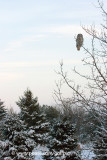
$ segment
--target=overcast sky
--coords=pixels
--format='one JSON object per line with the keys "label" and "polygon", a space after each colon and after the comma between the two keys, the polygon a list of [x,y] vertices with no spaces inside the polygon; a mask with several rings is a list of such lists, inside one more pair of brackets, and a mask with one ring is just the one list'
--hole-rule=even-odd
{"label": "overcast sky", "polygon": [[[97,0],[0,0],[0,99],[5,102],[5,104],[8,108],[10,107],[17,108],[15,103],[18,99],[28,87],[33,93],[35,97],[37,96],[40,104],[47,104],[49,105],[54,104],[53,94],[55,87],[55,81],[57,80],[57,76],[55,72],[59,67],[59,63],[62,59],[64,61],[66,69],[71,68],[76,65],[80,65],[83,54],[83,49],[79,52],[76,50],[74,37],[79,33],[83,34],[85,38],[85,43],[88,48],[88,38],[80,26],[83,25],[88,26],[92,24],[97,24],[101,22],[101,13],[97,7]],[[105,6],[107,6],[107,1],[104,0]]]}

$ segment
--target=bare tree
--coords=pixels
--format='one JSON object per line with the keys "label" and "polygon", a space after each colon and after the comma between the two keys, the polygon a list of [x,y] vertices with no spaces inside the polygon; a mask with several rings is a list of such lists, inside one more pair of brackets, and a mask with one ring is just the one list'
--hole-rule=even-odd
{"label": "bare tree", "polygon": [[[104,9],[104,5],[98,0],[98,4],[101,11],[102,11],[103,23],[102,25],[101,23],[101,29],[99,30],[93,26],[87,28],[87,27],[82,26],[83,30],[89,35],[91,36],[91,48],[89,49],[85,48],[87,47],[82,46],[84,50],[85,54],[85,58],[82,61],[84,66],[88,65],[91,74],[82,74],[74,68],[74,72],[80,76],[80,77],[84,78],[88,81],[87,88],[88,92],[88,96],[86,95],[84,90],[79,86],[81,85],[77,85],[67,76],[67,72],[64,71],[64,67],[63,63],[60,63],[60,71],[57,73],[60,75],[61,79],[59,85],[57,82],[57,90],[55,90],[55,95],[58,101],[62,104],[63,108],[67,109],[67,103],[71,104],[71,106],[81,107],[85,107],[86,111],[91,111],[92,116],[100,123],[100,126],[96,126],[97,128],[96,134],[97,138],[100,137],[100,140],[98,141],[95,140],[95,152],[98,156],[96,157],[101,160],[102,160],[107,158],[107,149],[106,151],[107,145],[107,13]],[[73,92],[72,97],[65,99],[64,100],[63,95],[61,89],[61,88],[65,83]],[[95,111],[100,116],[96,116]]]}

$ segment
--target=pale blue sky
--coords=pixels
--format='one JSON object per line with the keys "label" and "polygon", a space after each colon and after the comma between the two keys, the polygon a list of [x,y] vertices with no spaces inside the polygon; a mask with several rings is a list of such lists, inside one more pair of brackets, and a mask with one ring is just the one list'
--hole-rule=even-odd
{"label": "pale blue sky", "polygon": [[[88,39],[81,27],[80,24],[86,25],[90,25],[95,23],[96,25],[100,22],[101,18],[101,14],[99,10],[94,6],[97,6],[97,0],[0,0],[0,99],[5,102],[6,107],[16,107],[15,102],[19,99],[17,98],[22,95],[28,86],[32,90],[33,94],[38,97],[40,104],[47,104],[49,105],[54,104],[53,96],[53,92],[55,87],[55,80],[58,78],[54,70],[59,68],[59,61],[63,60],[65,63],[65,67],[71,68],[76,65],[80,65],[80,61],[81,61],[83,50],[78,53],[75,46],[75,41],[74,36],[79,33],[83,33],[85,38],[85,43],[88,48]],[[107,6],[106,0],[104,0],[105,6]]]}

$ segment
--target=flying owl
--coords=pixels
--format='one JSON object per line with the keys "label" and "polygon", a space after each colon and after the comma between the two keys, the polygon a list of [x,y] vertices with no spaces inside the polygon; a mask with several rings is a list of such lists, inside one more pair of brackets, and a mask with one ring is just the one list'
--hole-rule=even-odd
{"label": "flying owl", "polygon": [[76,40],[76,45],[78,52],[80,49],[80,48],[83,44],[83,35],[82,34],[78,34]]}

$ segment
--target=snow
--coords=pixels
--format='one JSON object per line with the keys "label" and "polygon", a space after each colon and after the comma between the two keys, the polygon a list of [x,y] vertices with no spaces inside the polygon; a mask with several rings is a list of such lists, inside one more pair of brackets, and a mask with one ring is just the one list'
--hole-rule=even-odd
{"label": "snow", "polygon": [[9,141],[7,140],[5,141],[0,141],[0,148],[4,148],[3,149],[7,147],[9,145]]}
{"label": "snow", "polygon": [[42,155],[46,154],[44,153],[49,151],[48,150],[46,146],[43,146],[39,145],[35,148],[34,149],[32,153],[33,156],[34,154],[35,158],[34,160],[43,160],[43,159]]}
{"label": "snow", "polygon": [[95,157],[95,153],[94,155],[93,151],[86,149],[88,150],[84,149],[81,154],[83,159],[85,160],[89,159],[87,160],[92,160],[93,157]]}
{"label": "snow", "polygon": [[92,160],[93,158],[94,156],[95,158],[95,155],[93,151],[92,145],[90,144],[86,145],[88,144],[82,145],[81,143],[81,156],[83,160]]}
{"label": "snow", "polygon": [[42,152],[41,151],[37,151],[39,152],[36,152],[35,159],[33,160],[43,160],[42,156]]}
{"label": "snow", "polygon": [[[95,158],[95,155],[93,151],[92,145],[90,144],[83,144],[85,145],[80,144],[81,152],[81,158],[84,160],[92,160],[93,158],[94,156]],[[35,147],[32,153],[33,156],[34,154],[35,158],[34,160],[43,160],[42,154],[43,155],[47,152],[49,151],[47,147],[45,146],[43,146],[39,145]]]}
{"label": "snow", "polygon": [[12,160],[11,157],[7,157],[5,158],[3,159],[5,160]]}
{"label": "snow", "polygon": [[30,135],[35,133],[35,131],[31,129],[32,130],[29,130],[28,134]]}

